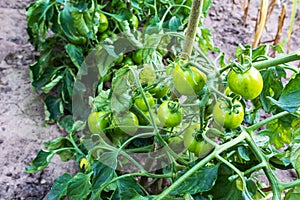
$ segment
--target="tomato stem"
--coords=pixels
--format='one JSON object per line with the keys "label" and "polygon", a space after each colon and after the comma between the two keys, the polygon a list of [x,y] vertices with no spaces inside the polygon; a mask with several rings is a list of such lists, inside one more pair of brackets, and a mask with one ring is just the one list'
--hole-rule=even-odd
{"label": "tomato stem", "polygon": [[300,60],[300,51],[296,51],[296,52],[291,53],[280,57],[274,58],[267,60],[256,62],[253,63],[253,66],[257,69],[259,70],[262,69],[283,64],[294,61],[299,60]]}
{"label": "tomato stem", "polygon": [[254,131],[259,128],[265,125],[274,120],[284,116],[290,113],[286,111],[282,111],[284,112],[281,112],[268,118],[264,119],[264,120],[257,123],[249,127],[245,127],[246,130],[250,132]]}

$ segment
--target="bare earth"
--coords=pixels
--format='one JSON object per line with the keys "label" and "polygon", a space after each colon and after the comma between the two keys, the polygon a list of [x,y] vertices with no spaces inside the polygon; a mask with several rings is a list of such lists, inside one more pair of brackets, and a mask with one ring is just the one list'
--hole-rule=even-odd
{"label": "bare earth", "polygon": [[[28,174],[24,172],[24,168],[35,156],[39,149],[43,148],[43,143],[64,134],[55,125],[47,125],[43,122],[44,116],[44,110],[41,96],[35,94],[30,85],[29,70],[29,66],[34,60],[34,55],[32,47],[27,41],[25,8],[31,0],[11,0],[9,1],[0,1],[0,113],[0,148],[1,152],[0,157],[0,199],[15,199],[38,200],[44,198],[53,184],[54,179],[66,172],[74,173],[78,168],[74,162],[62,163],[57,156],[50,165],[42,172],[34,174]],[[236,45],[240,43],[246,44],[252,41],[255,22],[250,19],[256,17],[258,4],[254,2],[250,9],[246,27],[242,27],[242,22],[241,17],[243,13],[241,7],[242,1],[236,1],[240,4],[232,7],[231,1],[224,1],[215,3],[205,24],[211,29],[217,46],[229,56],[233,57]],[[273,37],[276,32],[278,14],[280,10],[276,8],[265,31],[263,41],[266,41]],[[292,37],[291,50],[295,50],[299,49],[300,43],[300,34],[298,30]],[[293,174],[288,171],[279,172],[284,181],[289,181],[293,179]]]}

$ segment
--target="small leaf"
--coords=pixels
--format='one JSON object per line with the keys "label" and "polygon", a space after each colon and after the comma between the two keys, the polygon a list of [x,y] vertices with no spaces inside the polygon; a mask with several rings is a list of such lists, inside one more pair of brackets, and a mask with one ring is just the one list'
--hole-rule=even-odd
{"label": "small leaf", "polygon": [[246,161],[250,161],[250,156],[248,150],[243,146],[239,146],[238,148],[238,152],[241,158]]}
{"label": "small leaf", "polygon": [[63,117],[59,120],[58,124],[60,127],[60,128],[64,129],[69,133],[73,132],[72,131],[73,123],[74,125],[74,120],[72,115],[67,115]]}
{"label": "small leaf", "polygon": [[65,49],[68,55],[73,63],[77,68],[79,70],[81,68],[81,64],[83,63],[84,58],[82,48],[81,48],[78,46],[74,45],[70,43],[69,42],[66,46],[65,44]]}
{"label": "small leaf", "polygon": [[117,165],[118,151],[113,151],[115,152],[104,152],[99,158],[99,160],[100,162],[108,167],[113,168],[111,169],[116,169]]}
{"label": "small leaf", "polygon": [[169,21],[169,29],[172,31],[176,31],[180,29],[178,28],[182,25],[180,19],[175,16],[173,16]]}
{"label": "small leaf", "polygon": [[[195,194],[201,192],[209,191],[214,185],[217,179],[218,175],[219,164],[215,166],[211,167],[204,167],[195,172],[194,174],[186,179],[175,189],[169,194],[174,195],[178,195],[186,193]],[[182,172],[179,176],[183,174]]]}
{"label": "small leaf", "polygon": [[67,191],[67,185],[69,181],[73,178],[70,174],[64,173],[64,174],[56,179],[55,180],[53,185],[50,191],[46,197],[46,200],[56,200],[60,199],[66,195]]}
{"label": "small leaf", "polygon": [[288,111],[289,112],[293,112],[297,111],[300,106],[300,89],[299,85],[300,81],[300,73],[298,73],[293,79],[289,81],[289,82],[284,88],[280,97],[278,101],[272,98],[269,98],[273,103],[284,110]]}
{"label": "small leaf", "polygon": [[117,188],[113,195],[111,199],[118,200],[138,199],[143,199],[143,196],[142,196],[144,193],[139,184],[133,177],[128,177],[120,179],[116,182],[117,184]]}
{"label": "small leaf", "polygon": [[102,186],[110,181],[114,176],[114,168],[108,167],[110,166],[104,165],[100,160],[99,162],[98,160],[93,163],[93,168],[94,176],[92,180],[92,186],[93,190],[97,190],[101,188],[101,186]]}
{"label": "small leaf", "polygon": [[46,120],[53,120],[57,121],[58,119],[64,115],[64,111],[62,101],[61,99],[53,96],[47,96],[44,102],[45,104],[46,110],[45,108],[46,116]]}
{"label": "small leaf", "polygon": [[67,187],[67,195],[70,199],[75,200],[80,200],[84,199],[90,194],[91,190],[90,175],[88,174],[84,174],[79,172],[68,182]]}
{"label": "small leaf", "polygon": [[40,150],[37,155],[35,159],[30,163],[30,165],[25,168],[25,171],[29,173],[34,173],[42,170],[48,166],[48,165],[51,161],[55,153],[53,151],[41,150]]}

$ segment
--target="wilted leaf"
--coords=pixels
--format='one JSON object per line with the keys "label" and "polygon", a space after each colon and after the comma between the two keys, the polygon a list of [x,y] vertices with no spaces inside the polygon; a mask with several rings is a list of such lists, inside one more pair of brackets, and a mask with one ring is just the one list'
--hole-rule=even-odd
{"label": "wilted leaf", "polygon": [[42,170],[48,166],[48,165],[51,161],[55,153],[53,151],[41,150],[40,150],[37,155],[35,159],[30,163],[30,165],[25,168],[25,171],[29,173],[34,173]]}

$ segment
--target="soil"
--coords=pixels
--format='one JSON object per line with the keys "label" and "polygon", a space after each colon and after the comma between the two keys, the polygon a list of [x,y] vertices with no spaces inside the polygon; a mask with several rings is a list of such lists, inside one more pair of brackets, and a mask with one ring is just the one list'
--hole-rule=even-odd
{"label": "soil", "polygon": [[[34,92],[30,86],[29,65],[34,62],[34,57],[35,53],[32,47],[27,41],[25,8],[30,2],[30,0],[12,0],[8,1],[0,1],[0,115],[0,147],[1,151],[0,158],[0,199],[17,199],[36,200],[43,199],[50,189],[54,179],[66,172],[73,174],[79,167],[73,162],[62,163],[57,156],[54,158],[52,163],[43,171],[35,174],[28,174],[24,171],[24,167],[30,163],[36,155],[39,149],[43,148],[43,143],[47,141],[55,138],[63,134],[55,125],[48,125],[44,123],[44,111],[42,97]],[[242,5],[243,1],[237,1],[236,6],[229,1],[219,1],[213,5],[208,17],[205,21],[205,25],[210,28],[215,39],[215,44],[223,51],[227,53],[227,59],[234,56],[235,49],[238,44],[248,44],[252,41],[255,24],[253,20],[257,14],[257,10],[259,6],[258,1],[251,1],[248,19],[246,25],[243,27],[242,14],[243,16]],[[276,32],[278,16],[280,10],[277,5],[264,32],[264,36],[261,41],[271,40]],[[300,31],[293,33],[291,40],[291,51],[299,49],[300,43]],[[282,180],[287,182],[295,178],[293,172],[287,171],[280,171],[279,173]],[[286,22],[283,34],[284,37],[288,27]],[[290,10],[288,10],[287,19],[288,23]],[[288,9],[292,6],[288,3]]]}

